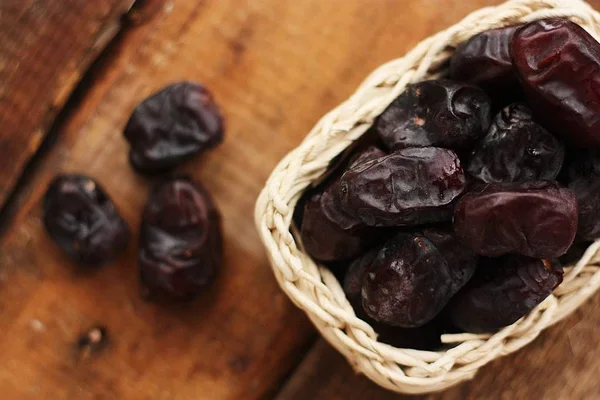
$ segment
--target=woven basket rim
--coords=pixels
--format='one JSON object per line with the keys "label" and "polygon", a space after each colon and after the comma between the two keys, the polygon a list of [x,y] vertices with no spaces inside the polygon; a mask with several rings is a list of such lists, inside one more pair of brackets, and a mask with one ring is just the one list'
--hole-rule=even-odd
{"label": "woven basket rim", "polygon": [[302,193],[326,171],[330,161],[357,139],[371,126],[374,120],[409,84],[440,76],[440,68],[449,57],[457,44],[484,30],[550,17],[566,17],[580,24],[598,40],[600,36],[600,14],[582,0],[510,0],[497,6],[482,8],[470,14],[458,23],[422,41],[403,57],[383,64],[367,77],[354,94],[320,120],[298,147],[292,150],[274,169],[257,201],[255,212],[256,225],[279,285],[292,301],[305,312],[322,335],[347,358],[354,368],[382,386],[395,392],[417,394],[438,391],[472,378],[479,368],[495,359],[520,349],[536,338],[544,329],[566,317],[600,288],[600,240],[591,245],[576,265],[566,268],[563,284],[550,296],[530,313],[514,324],[490,335],[459,334],[442,336],[443,342],[456,346],[442,351],[427,351],[395,348],[377,341],[375,332],[367,323],[357,318],[345,297],[341,285],[328,269],[318,266],[301,248],[299,237],[290,231],[294,209]]}

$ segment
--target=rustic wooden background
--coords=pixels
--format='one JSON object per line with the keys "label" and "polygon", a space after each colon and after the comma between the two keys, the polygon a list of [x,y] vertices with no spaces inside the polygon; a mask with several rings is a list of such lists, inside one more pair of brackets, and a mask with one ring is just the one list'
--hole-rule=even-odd
{"label": "rustic wooden background", "polygon": [[[299,142],[321,115],[346,98],[368,73],[382,62],[400,56],[428,35],[450,25],[477,8],[500,3],[496,0],[141,0],[128,12],[133,0],[0,0],[0,363],[0,392],[5,399],[399,399],[352,372],[340,355],[318,337],[305,316],[293,306],[278,289],[255,231],[252,217],[254,200],[275,163]],[[99,271],[83,272],[62,255],[44,233],[40,220],[40,201],[48,181],[59,172],[77,171],[93,175],[106,187],[134,231],[151,182],[130,170],[122,129],[134,105],[167,83],[185,79],[200,81],[212,89],[228,120],[226,143],[213,152],[181,168],[206,184],[216,197],[225,221],[226,263],[216,284],[199,300],[183,308],[163,307],[141,301],[137,284],[135,239],[124,257]],[[528,348],[485,367],[475,380],[430,398],[583,399],[600,397],[600,348],[600,299],[599,295],[566,321],[548,330]],[[81,345],[80,336],[96,325],[107,329],[106,344],[97,348]]]}

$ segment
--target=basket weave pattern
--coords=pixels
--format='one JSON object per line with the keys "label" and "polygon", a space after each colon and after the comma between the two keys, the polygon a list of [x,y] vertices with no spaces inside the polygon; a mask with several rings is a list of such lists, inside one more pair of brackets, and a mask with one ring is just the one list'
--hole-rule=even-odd
{"label": "basket weave pattern", "polygon": [[286,156],[273,171],[256,204],[255,217],[260,236],[265,245],[278,283],[292,301],[306,313],[323,336],[346,357],[355,369],[389,390],[405,393],[423,393],[441,390],[473,377],[479,368],[497,358],[520,349],[536,338],[541,331],[570,314],[600,287],[600,240],[590,246],[580,261],[566,268],[564,282],[554,293],[524,318],[492,335],[456,334],[442,336],[443,343],[452,344],[448,350],[435,352],[395,348],[377,341],[377,335],[367,323],[357,318],[339,283],[329,270],[316,264],[302,249],[298,235],[292,235],[291,224],[295,205],[307,187],[326,171],[330,161],[364,133],[372,124],[374,120],[409,84],[437,77],[444,72],[441,68],[457,44],[482,31],[503,26],[550,17],[567,17],[582,26],[598,40],[600,36],[600,15],[582,0],[512,0],[498,6],[480,9],[453,26],[423,41],[403,57],[382,65],[369,76],[349,99],[323,117],[300,145]]}

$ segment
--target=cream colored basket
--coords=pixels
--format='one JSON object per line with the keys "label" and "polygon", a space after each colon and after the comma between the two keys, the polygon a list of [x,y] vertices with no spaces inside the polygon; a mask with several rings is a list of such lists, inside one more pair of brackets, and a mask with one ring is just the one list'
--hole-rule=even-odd
{"label": "cream colored basket", "polygon": [[598,40],[600,31],[600,14],[581,0],[512,0],[498,6],[478,10],[457,24],[423,41],[405,56],[381,66],[370,75],[349,99],[323,117],[300,145],[285,157],[274,170],[257,202],[255,216],[258,231],[265,245],[278,283],[296,305],[303,309],[323,336],[348,359],[355,369],[389,390],[405,393],[423,393],[442,390],[473,377],[479,368],[493,360],[522,348],[538,336],[541,331],[570,314],[600,287],[600,240],[593,244],[576,265],[568,267],[562,285],[526,317],[492,335],[456,334],[442,336],[443,342],[449,345],[447,351],[434,352],[395,348],[377,341],[377,335],[369,325],[356,317],[339,283],[329,270],[318,265],[302,251],[298,236],[291,233],[292,216],[297,202],[307,187],[324,173],[331,161],[369,128],[375,119],[409,84],[439,76],[444,62],[451,56],[453,48],[459,43],[480,32],[493,28],[550,17],[568,17],[582,26]]}

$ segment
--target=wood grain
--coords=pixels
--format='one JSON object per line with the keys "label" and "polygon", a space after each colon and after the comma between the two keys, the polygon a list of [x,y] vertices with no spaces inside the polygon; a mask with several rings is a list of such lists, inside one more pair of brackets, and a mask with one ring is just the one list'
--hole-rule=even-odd
{"label": "wood grain", "polygon": [[[252,219],[254,201],[271,170],[286,152],[295,147],[321,115],[346,98],[370,71],[385,61],[400,56],[425,37],[454,23],[471,10],[500,1],[472,0],[305,0],[297,3],[274,0],[167,0],[157,11],[150,5],[150,19],[140,26],[130,27],[96,68],[84,97],[57,129],[59,139],[40,160],[37,170],[15,198],[18,208],[0,242],[0,391],[6,399],[268,399],[296,366],[315,333],[304,315],[285,298],[274,281]],[[180,80],[196,80],[210,87],[228,120],[226,142],[212,153],[186,164],[180,172],[190,174],[211,190],[223,214],[227,259],[215,285],[195,302],[178,308],[143,302],[138,294],[135,236],[125,256],[98,271],[80,271],[56,247],[42,230],[40,203],[47,183],[59,172],[82,172],[94,176],[103,184],[135,232],[140,221],[140,211],[153,180],[140,177],[129,168],[122,130],[132,109],[142,99],[168,83]],[[303,366],[279,398],[386,398],[386,394],[362,378],[354,376],[342,358],[322,344],[312,352],[311,373]],[[79,336],[98,324],[108,329],[107,345],[94,351],[77,346]],[[537,342],[521,354],[532,354],[517,373],[533,377],[527,365],[546,365],[540,354],[552,347]],[[595,349],[580,357],[571,373],[561,376],[573,386],[581,368],[596,372]],[[579,349],[598,345],[591,333],[596,325],[573,325],[580,330]],[[506,364],[487,368],[488,381],[501,374],[507,389],[514,378]],[[556,327],[556,357],[565,355],[565,326]],[[586,307],[581,321],[593,321],[593,306]],[[18,92],[2,92],[5,99],[20,99]],[[584,381],[584,394],[594,393],[590,381]],[[553,374],[561,374],[560,358],[555,359]],[[546,370],[534,376],[541,382],[550,375]],[[20,63],[18,55],[10,56],[5,63]],[[473,389],[472,393],[483,396],[491,394]]]}
{"label": "wood grain", "polygon": [[114,36],[120,28],[120,18],[135,0],[108,0],[96,1],[74,0],[64,1],[42,0],[2,0],[0,7],[0,209],[9,195],[28,161],[37,151],[55,117],[92,61]]}

